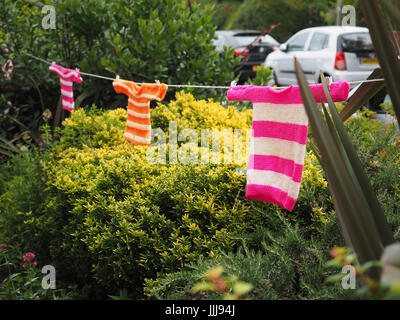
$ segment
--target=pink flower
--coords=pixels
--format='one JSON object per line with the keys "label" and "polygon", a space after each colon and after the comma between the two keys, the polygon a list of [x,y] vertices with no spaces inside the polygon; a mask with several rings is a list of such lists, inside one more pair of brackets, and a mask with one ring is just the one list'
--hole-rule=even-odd
{"label": "pink flower", "polygon": [[2,66],[2,70],[5,78],[10,79],[13,69],[13,65],[12,60],[8,59],[4,65]]}
{"label": "pink flower", "polygon": [[5,248],[8,246],[5,244],[0,244],[0,250],[1,248]]}
{"label": "pink flower", "polygon": [[31,261],[35,258],[35,254],[34,254],[30,252],[26,253],[23,257],[23,259],[25,262],[29,262]]}
{"label": "pink flower", "polygon": [[28,266],[33,265],[35,268],[37,265],[37,261],[33,261],[34,258],[36,257],[35,254],[31,253],[32,252],[27,252],[23,257],[23,259],[25,262],[22,266],[25,270]]}

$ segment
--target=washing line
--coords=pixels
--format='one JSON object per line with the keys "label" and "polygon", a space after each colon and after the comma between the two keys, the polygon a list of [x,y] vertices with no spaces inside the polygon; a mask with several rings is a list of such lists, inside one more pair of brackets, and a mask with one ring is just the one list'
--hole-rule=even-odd
{"label": "washing line", "polygon": [[[215,89],[229,89],[236,84],[233,80],[230,86],[216,86],[200,85],[178,84],[180,85],[172,84],[167,84],[168,87],[187,88],[192,88]],[[118,75],[114,78],[99,75],[83,72],[78,69],[80,73],[80,74],[85,75],[90,77],[94,77],[106,80],[114,81],[116,78],[119,79]],[[368,79],[370,80],[366,80],[352,81],[348,82],[350,85],[355,84],[367,83],[372,82],[377,82],[384,81],[384,79]],[[46,60],[28,53],[24,52],[21,52],[24,54],[30,57],[45,63],[49,65],[53,64],[52,63]],[[274,87],[274,89],[284,89],[289,87]],[[143,83],[134,82],[137,83],[135,84],[142,85]]]}

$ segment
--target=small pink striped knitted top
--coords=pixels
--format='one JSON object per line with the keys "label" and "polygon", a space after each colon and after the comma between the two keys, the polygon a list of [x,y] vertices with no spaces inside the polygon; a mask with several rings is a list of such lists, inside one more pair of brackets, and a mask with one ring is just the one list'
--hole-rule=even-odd
{"label": "small pink striped knitted top", "polygon": [[70,111],[74,110],[75,104],[74,106],[73,89],[73,82],[81,83],[83,81],[78,70],[67,69],[55,64],[51,64],[49,68],[52,72],[59,76],[60,80],[62,99],[62,105],[63,109]]}
{"label": "small pink striped knitted top", "polygon": [[[291,86],[282,90],[275,90],[270,87],[260,87],[252,85],[230,87],[227,93],[228,100],[235,101],[244,100],[253,102],[253,122],[252,135],[250,143],[250,154],[247,173],[246,198],[265,201],[279,205],[287,210],[292,211],[297,200],[299,192],[305,156],[308,128],[308,118],[303,103],[300,91],[298,86]],[[331,84],[330,91],[333,101],[337,102],[346,100],[349,92],[349,84],[345,81],[340,81]],[[320,102],[319,92],[325,103],[326,99],[321,83],[317,85],[310,85],[311,90],[317,102]]]}

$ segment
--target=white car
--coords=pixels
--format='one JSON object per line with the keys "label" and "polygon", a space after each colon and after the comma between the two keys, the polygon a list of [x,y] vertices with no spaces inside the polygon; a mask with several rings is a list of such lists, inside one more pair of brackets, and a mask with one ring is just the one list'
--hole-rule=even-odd
{"label": "white car", "polygon": [[[320,69],[326,76],[330,76],[334,82],[342,80],[350,81],[358,81],[366,79],[375,68],[379,67],[378,63],[368,29],[363,27],[341,26],[324,26],[304,29],[293,35],[287,42],[282,44],[279,49],[268,55],[265,62],[265,67],[271,68],[274,73],[274,82],[278,85],[288,85],[297,84],[297,80],[294,65],[294,56],[298,59],[309,83],[320,83]],[[350,87],[353,88],[358,84],[351,84]]]}
{"label": "white car", "polygon": [[217,30],[215,33],[215,37],[213,40],[213,44],[215,45],[218,52],[222,52],[225,45],[229,47],[229,46],[234,48],[234,55],[237,56],[239,55],[244,56],[248,53],[248,48],[246,47],[257,39],[259,39],[263,42],[271,44],[271,46],[279,47],[279,42],[278,42],[268,34],[264,35],[259,31],[255,30]]}

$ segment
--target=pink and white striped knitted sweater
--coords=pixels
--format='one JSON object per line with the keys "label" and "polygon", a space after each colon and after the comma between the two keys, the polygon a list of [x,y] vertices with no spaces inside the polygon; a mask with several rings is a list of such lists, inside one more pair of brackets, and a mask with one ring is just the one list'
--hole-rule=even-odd
{"label": "pink and white striped knitted sweater", "polygon": [[[250,155],[247,172],[246,198],[265,201],[277,204],[286,209],[292,211],[297,200],[299,192],[306,148],[308,128],[308,118],[303,103],[300,91],[298,86],[291,86],[282,90],[275,90],[270,87],[261,87],[250,85],[231,87],[227,93],[228,100],[235,101],[244,100],[253,102],[253,125],[250,149]],[[330,93],[335,102],[343,101],[347,99],[349,91],[349,84],[343,80],[331,84]],[[311,90],[317,102],[320,102],[319,93],[326,103],[326,98],[321,84],[317,85],[310,85]]]}
{"label": "pink and white striped knitted sweater", "polygon": [[83,81],[78,70],[67,69],[55,64],[51,64],[49,68],[52,72],[59,76],[60,80],[62,99],[62,105],[63,109],[70,111],[74,110],[75,104],[74,106],[73,89],[73,82],[81,83]]}

